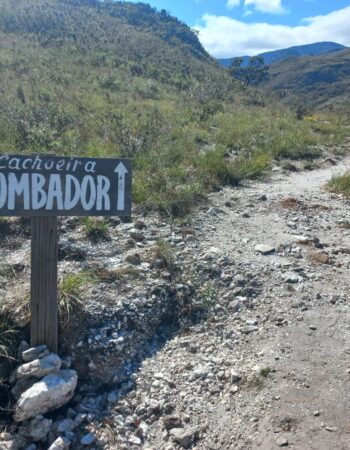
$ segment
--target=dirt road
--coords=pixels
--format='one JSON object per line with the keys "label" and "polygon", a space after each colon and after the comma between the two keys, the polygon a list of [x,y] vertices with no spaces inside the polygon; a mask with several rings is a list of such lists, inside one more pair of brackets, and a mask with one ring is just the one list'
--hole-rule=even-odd
{"label": "dirt road", "polygon": [[[255,183],[245,189],[226,189],[211,196],[212,207],[200,215],[195,224],[198,230],[197,241],[186,250],[196,262],[191,267],[206,265],[212,277],[217,294],[207,322],[191,327],[185,335],[176,338],[144,364],[137,381],[142,387],[158,372],[158,378],[147,393],[153,398],[170,400],[175,406],[175,416],[193,427],[199,427],[200,438],[193,449],[254,449],[271,450],[282,447],[304,450],[335,450],[350,449],[350,311],[349,307],[350,227],[350,206],[347,201],[324,190],[324,185],[334,173],[340,173],[347,169],[349,160],[339,164],[310,172],[278,176],[274,182]],[[151,430],[145,448],[172,449],[176,446],[156,421]],[[255,249],[260,243],[271,247],[269,255],[263,255]],[[170,378],[176,387],[171,390],[163,380]],[[203,296],[210,297],[210,288],[203,288]]]}

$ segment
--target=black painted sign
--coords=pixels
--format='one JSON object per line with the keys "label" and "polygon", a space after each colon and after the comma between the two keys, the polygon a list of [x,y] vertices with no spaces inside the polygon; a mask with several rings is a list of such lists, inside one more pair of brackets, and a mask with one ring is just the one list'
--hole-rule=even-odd
{"label": "black painted sign", "polygon": [[85,158],[46,156],[38,155],[0,155],[0,216],[112,216],[116,215],[127,216],[131,215],[131,194],[132,178],[131,161],[127,159]]}

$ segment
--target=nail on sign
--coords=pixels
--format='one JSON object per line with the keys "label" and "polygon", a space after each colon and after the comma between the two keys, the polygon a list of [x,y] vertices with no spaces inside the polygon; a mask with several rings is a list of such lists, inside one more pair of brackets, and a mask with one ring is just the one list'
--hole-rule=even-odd
{"label": "nail on sign", "polygon": [[118,215],[127,216],[131,214],[131,186],[132,182],[131,161],[126,159],[78,158],[73,157],[69,158],[36,155],[30,156],[0,155],[0,216],[39,216],[58,215],[67,216],[71,215],[78,216],[84,215],[91,216]]}

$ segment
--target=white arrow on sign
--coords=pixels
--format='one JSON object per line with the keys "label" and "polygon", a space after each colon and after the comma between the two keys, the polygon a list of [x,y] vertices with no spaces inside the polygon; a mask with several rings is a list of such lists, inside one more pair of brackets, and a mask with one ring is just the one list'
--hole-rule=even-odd
{"label": "white arrow on sign", "polygon": [[128,171],[125,166],[122,162],[120,162],[115,169],[114,172],[118,174],[118,195],[117,210],[122,212],[125,208],[125,178]]}

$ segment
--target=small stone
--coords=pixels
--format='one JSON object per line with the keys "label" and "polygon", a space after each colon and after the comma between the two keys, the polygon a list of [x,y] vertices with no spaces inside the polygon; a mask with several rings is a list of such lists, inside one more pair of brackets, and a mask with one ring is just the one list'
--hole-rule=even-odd
{"label": "small stone", "polygon": [[49,450],[68,450],[70,446],[71,442],[67,439],[63,437],[58,437],[48,449]]}
{"label": "small stone", "polygon": [[232,382],[236,383],[240,381],[241,379],[242,378],[240,373],[238,372],[235,371],[231,372],[231,378]]}
{"label": "small stone", "polygon": [[130,436],[128,440],[129,443],[135,445],[141,445],[142,442],[140,438],[136,436]]}
{"label": "small stone", "polygon": [[280,436],[281,437],[278,437],[276,441],[276,445],[279,447],[285,447],[289,445],[289,444],[288,440],[284,437]]}
{"label": "small stone", "polygon": [[81,444],[86,446],[91,445],[95,442],[96,438],[94,434],[90,433],[85,435],[80,439]]}
{"label": "small stone", "polygon": [[259,322],[255,319],[247,319],[246,321],[246,325],[257,325],[258,323]]}
{"label": "small stone", "polygon": [[197,426],[192,428],[187,429],[179,428],[175,428],[171,430],[170,429],[170,434],[175,442],[180,445],[184,448],[189,448],[195,439],[197,439],[199,434],[199,430]]}
{"label": "small stone", "polygon": [[337,427],[326,426],[325,429],[330,432],[335,432],[337,431]]}
{"label": "small stone", "polygon": [[312,330],[317,330],[317,327],[316,326],[311,324],[310,326],[309,324],[309,329]]}
{"label": "small stone", "polygon": [[166,429],[169,430],[176,428],[182,428],[183,424],[182,425],[182,421],[179,417],[175,416],[166,416],[163,418],[163,422]]}
{"label": "small stone", "polygon": [[275,248],[273,246],[266,244],[259,244],[255,246],[255,251],[263,255],[267,255],[271,254],[275,252]]}
{"label": "small stone", "polygon": [[246,325],[248,326],[243,327],[241,331],[242,331],[243,334],[249,334],[258,330],[258,327],[256,326],[250,325]]}
{"label": "small stone", "polygon": [[291,283],[298,283],[300,280],[300,276],[293,272],[288,272],[284,274],[283,273],[283,278],[286,282]]}
{"label": "small stone", "polygon": [[75,422],[71,419],[67,419],[69,418],[63,420],[58,423],[57,428],[58,433],[62,434],[72,431],[76,426]]}
{"label": "small stone", "polygon": [[50,431],[52,424],[52,420],[47,419],[40,415],[31,421],[28,430],[30,437],[36,442],[43,440],[48,434]]}
{"label": "small stone", "polygon": [[204,256],[204,257],[206,260],[210,260],[215,259],[221,255],[221,253],[220,249],[215,247],[211,247],[206,253]]}
{"label": "small stone", "polygon": [[33,443],[31,444],[24,449],[26,450],[37,450],[37,446]]}
{"label": "small stone", "polygon": [[26,350],[22,352],[22,357],[23,361],[28,362],[30,362],[36,359],[38,359],[41,354],[48,350],[46,345],[40,345],[35,347],[27,349]]}

